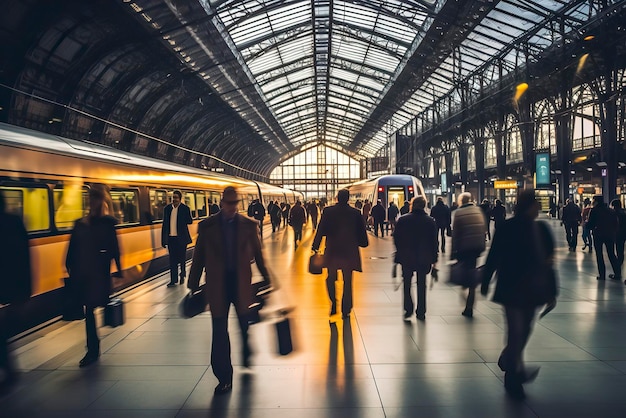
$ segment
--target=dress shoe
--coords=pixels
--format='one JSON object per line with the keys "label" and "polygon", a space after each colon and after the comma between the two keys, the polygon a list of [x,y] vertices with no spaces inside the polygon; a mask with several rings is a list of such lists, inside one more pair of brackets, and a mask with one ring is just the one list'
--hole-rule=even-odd
{"label": "dress shoe", "polygon": [[230,383],[220,383],[215,387],[214,392],[215,395],[223,395],[228,393],[232,391],[232,383],[228,382]]}
{"label": "dress shoe", "polygon": [[174,282],[170,282],[172,283],[168,283],[167,286],[168,288],[175,287],[176,285],[176,283]]}
{"label": "dress shoe", "polygon": [[621,280],[621,275],[617,276],[614,274],[609,274],[609,278],[613,280]]}
{"label": "dress shoe", "polygon": [[183,285],[185,282],[185,280],[181,278],[181,280],[179,282],[180,285]]}
{"label": "dress shoe", "polygon": [[88,353],[80,360],[79,365],[80,368],[86,367],[98,361],[99,357],[99,355],[95,355]]}
{"label": "dress shoe", "polygon": [[424,321],[425,319],[425,314],[418,314],[420,313],[416,314],[416,318],[419,320]]}
{"label": "dress shoe", "polygon": [[505,372],[505,382],[504,386],[507,393],[510,397],[516,400],[523,400],[526,396],[521,382],[518,374],[513,372]]}
{"label": "dress shoe", "polygon": [[412,312],[408,311],[410,312],[405,312],[403,316],[404,321],[410,321],[411,315],[412,317]]}
{"label": "dress shoe", "polygon": [[468,318],[472,318],[473,316],[473,310],[469,309],[466,309],[462,312],[462,316],[464,316]]}

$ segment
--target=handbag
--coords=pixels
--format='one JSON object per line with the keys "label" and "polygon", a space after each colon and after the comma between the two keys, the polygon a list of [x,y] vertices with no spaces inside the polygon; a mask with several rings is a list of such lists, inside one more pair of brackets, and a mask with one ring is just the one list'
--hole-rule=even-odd
{"label": "handbag", "polygon": [[67,321],[81,320],[85,318],[84,306],[80,299],[80,294],[79,283],[76,279],[69,277],[71,278],[65,278],[62,293],[62,320]]}
{"label": "handbag", "polygon": [[310,256],[308,271],[311,274],[317,275],[322,274],[322,270],[324,266],[324,258],[323,254],[316,253]]}
{"label": "handbag", "polygon": [[196,316],[204,312],[206,307],[206,302],[204,296],[204,284],[197,289],[188,293],[182,300],[180,304],[180,312],[183,317],[187,318],[191,318]]}
{"label": "handbag", "polygon": [[465,263],[459,261],[450,266],[449,283],[467,288],[473,288],[482,282],[482,273],[484,269],[484,266],[476,268],[468,268]]}

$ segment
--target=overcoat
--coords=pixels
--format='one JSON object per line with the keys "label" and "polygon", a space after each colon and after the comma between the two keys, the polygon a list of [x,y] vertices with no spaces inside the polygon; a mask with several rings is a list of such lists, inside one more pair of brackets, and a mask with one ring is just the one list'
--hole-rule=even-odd
{"label": "overcoat", "polygon": [[18,216],[5,213],[0,214],[0,230],[3,236],[0,242],[0,265],[2,269],[0,272],[0,303],[4,304],[8,303],[23,302],[30,298],[32,290],[32,285],[30,265],[30,257],[28,236],[22,221]]}
{"label": "overcoat", "polygon": [[324,266],[331,270],[347,270],[362,271],[359,247],[368,247],[368,239],[364,221],[360,212],[346,203],[344,204],[339,203],[325,208],[318,226],[312,246],[313,250],[317,251],[321,243],[322,236],[326,236],[326,245],[324,253]]}
{"label": "overcoat", "polygon": [[[186,246],[192,242],[187,225],[193,222],[190,209],[187,205],[181,203],[178,208],[177,227],[178,236],[182,238]],[[173,205],[169,203],[164,210],[164,217],[162,227],[162,245],[167,246],[170,230],[170,221]]]}
{"label": "overcoat", "polygon": [[[198,236],[196,241],[188,283],[188,288],[194,290],[199,288],[199,281],[203,270],[205,271],[206,283],[204,290],[205,299],[214,317],[227,317],[230,304],[227,300],[225,281],[225,272],[222,224],[222,213],[220,212],[198,223]],[[252,264],[256,261],[257,268],[268,283],[270,279],[261,250],[261,243],[259,237],[259,227],[258,222],[236,213],[237,231],[236,243],[237,271],[237,294],[235,304],[238,315],[242,316],[249,312],[249,308],[256,299],[252,285]]]}
{"label": "overcoat", "polygon": [[395,262],[400,263],[406,271],[415,271],[421,274],[426,274],[430,272],[432,264],[436,263],[437,259],[438,244],[437,235],[437,228],[435,220],[427,215],[423,209],[403,215],[399,218],[394,235],[394,241],[396,248]]}
{"label": "overcoat", "polygon": [[76,281],[80,300],[83,305],[92,307],[105,306],[108,302],[112,287],[110,271],[111,261],[120,258],[120,252],[115,227],[117,220],[110,216],[83,218],[76,221],[71,236],[66,258],[66,268],[71,278]]}
{"label": "overcoat", "polygon": [[493,298],[494,302],[507,306],[524,307],[540,306],[556,298],[558,291],[556,275],[552,267],[552,257],[554,253],[554,242],[549,227],[545,222],[528,219],[520,216],[516,216],[503,222],[500,228],[496,230],[484,269],[483,287],[488,286],[494,272],[497,272],[497,283]]}

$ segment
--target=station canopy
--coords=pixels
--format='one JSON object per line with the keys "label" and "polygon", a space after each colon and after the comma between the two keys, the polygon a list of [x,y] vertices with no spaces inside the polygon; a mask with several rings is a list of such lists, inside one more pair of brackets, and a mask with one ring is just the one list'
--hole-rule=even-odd
{"label": "station canopy", "polygon": [[[269,115],[262,118],[266,121],[276,120],[289,142],[289,148],[302,149],[317,143],[334,143],[358,158],[371,157],[387,143],[389,134],[451,91],[453,87],[497,56],[505,63],[501,77],[518,66],[515,48],[522,41],[534,54],[558,42],[563,33],[561,24],[565,23],[566,31],[573,30],[594,14],[589,1],[544,0],[470,1],[406,0],[363,1],[359,0],[200,0],[201,8],[232,53],[224,59],[235,59],[240,72],[262,100]],[[201,43],[203,27],[183,11],[177,10],[178,18],[187,24],[187,30],[200,34],[195,41]],[[197,61],[191,67],[201,68],[203,64]],[[139,8],[136,13],[151,13]]]}

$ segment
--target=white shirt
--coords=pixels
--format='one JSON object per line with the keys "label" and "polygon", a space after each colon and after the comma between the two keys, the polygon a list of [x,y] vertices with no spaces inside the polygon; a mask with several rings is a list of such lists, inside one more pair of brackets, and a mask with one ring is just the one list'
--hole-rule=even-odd
{"label": "white shirt", "polygon": [[172,204],[172,209],[170,221],[170,227],[169,236],[177,236],[177,221],[178,207],[180,207],[180,205],[179,204],[177,208],[173,205]]}

